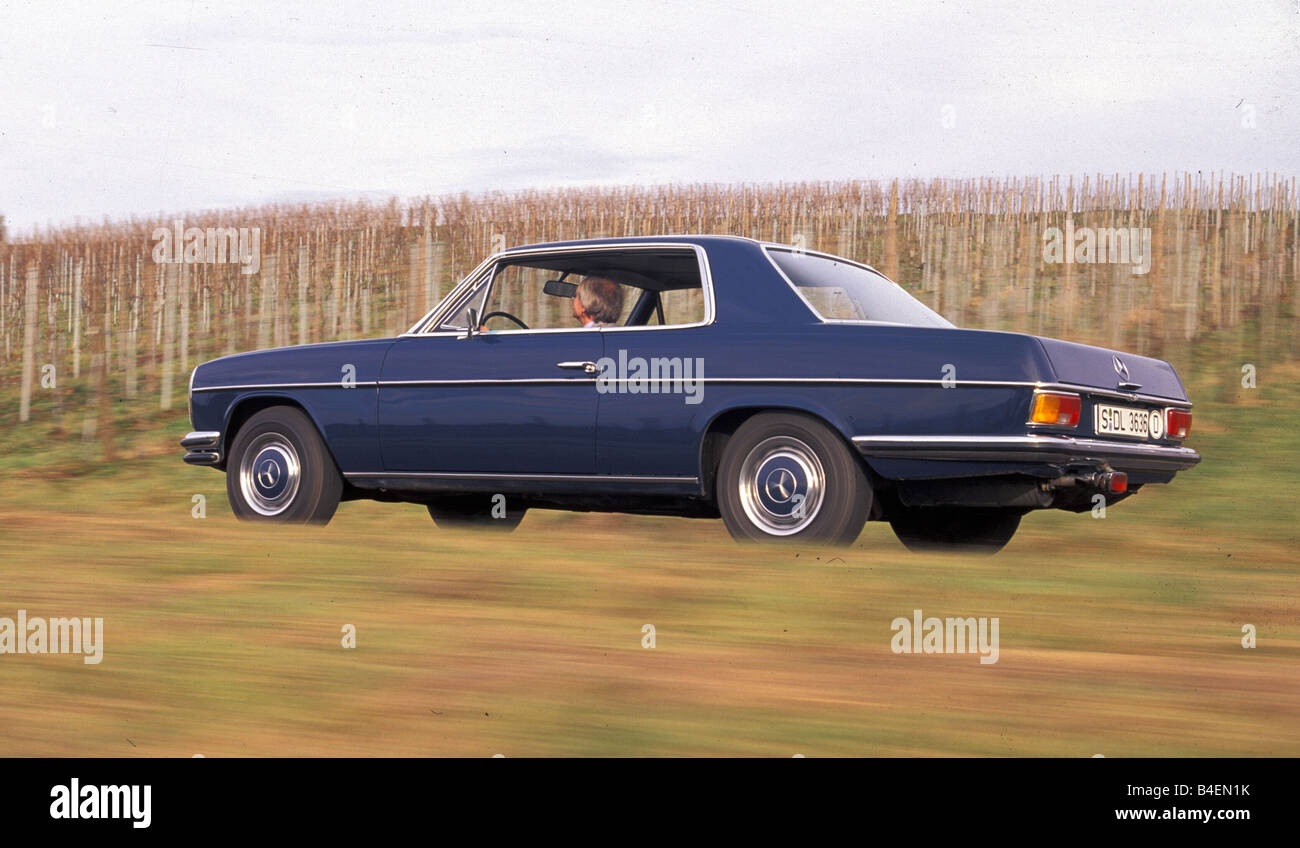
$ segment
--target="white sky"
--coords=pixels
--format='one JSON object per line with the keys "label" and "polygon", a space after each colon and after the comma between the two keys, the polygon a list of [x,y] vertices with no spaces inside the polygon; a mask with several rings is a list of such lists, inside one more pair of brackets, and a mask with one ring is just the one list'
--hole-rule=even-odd
{"label": "white sky", "polygon": [[602,184],[715,182],[1236,169],[1300,174],[1300,4],[1295,0],[1048,3],[1039,2],[747,3],[413,2],[11,2],[0,0],[0,207],[14,235],[52,224],[284,200]]}

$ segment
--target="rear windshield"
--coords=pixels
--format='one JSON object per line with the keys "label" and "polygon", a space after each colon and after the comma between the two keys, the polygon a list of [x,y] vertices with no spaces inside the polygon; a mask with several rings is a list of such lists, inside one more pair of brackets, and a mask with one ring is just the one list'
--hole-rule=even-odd
{"label": "rear windshield", "polygon": [[774,262],[822,319],[889,323],[933,327],[953,327],[951,323],[914,298],[899,286],[882,275],[863,266],[832,257],[792,250],[771,248],[767,252]]}

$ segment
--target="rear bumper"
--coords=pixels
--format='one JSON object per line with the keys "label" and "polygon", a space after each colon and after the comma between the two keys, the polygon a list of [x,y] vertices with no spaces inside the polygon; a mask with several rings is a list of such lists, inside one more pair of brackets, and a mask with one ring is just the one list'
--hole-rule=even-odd
{"label": "rear bumper", "polygon": [[862,455],[869,457],[979,462],[1004,462],[1013,463],[1036,462],[1058,465],[1103,463],[1118,470],[1173,472],[1193,467],[1202,459],[1196,451],[1187,447],[1124,442],[1047,434],[1033,434],[1020,436],[857,436],[851,440]]}
{"label": "rear bumper", "polygon": [[179,442],[187,451],[184,461],[190,464],[201,465],[217,465],[221,460],[220,450],[221,436],[220,431],[199,431],[190,433]]}

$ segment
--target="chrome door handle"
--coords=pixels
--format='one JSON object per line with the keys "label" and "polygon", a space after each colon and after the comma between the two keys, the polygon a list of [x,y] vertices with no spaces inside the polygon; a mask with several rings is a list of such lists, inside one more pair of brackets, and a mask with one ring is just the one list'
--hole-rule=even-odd
{"label": "chrome door handle", "polygon": [[595,374],[597,370],[596,363],[589,361],[565,361],[556,363],[558,368],[574,370],[581,370],[585,373],[590,374]]}

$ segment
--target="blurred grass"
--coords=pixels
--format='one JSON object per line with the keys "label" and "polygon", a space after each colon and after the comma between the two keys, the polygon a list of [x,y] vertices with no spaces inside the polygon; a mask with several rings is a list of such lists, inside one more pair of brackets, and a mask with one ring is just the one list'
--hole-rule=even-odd
{"label": "blurred grass", "polygon": [[[1064,513],[1033,513],[1005,552],[988,559],[909,555],[884,524],[871,524],[848,552],[737,547],[717,521],[532,511],[516,533],[503,537],[438,531],[420,506],[345,503],[327,528],[266,528],[237,523],[228,511],[222,474],[181,464],[177,441],[188,429],[183,410],[139,416],[121,407],[115,414],[116,464],[98,462],[99,441],[81,441],[79,417],[49,418],[0,433],[0,616],[103,616],[105,660],[95,667],[74,656],[0,655],[0,755],[183,756],[192,755],[942,755],[1157,756],[1300,755],[1300,618],[1297,614],[1297,502],[1293,480],[1300,366],[1261,367],[1258,389],[1233,388],[1238,378],[1208,370],[1188,388],[1197,402],[1192,443],[1205,456],[1201,466],[1110,509],[1105,520]],[[975,655],[893,655],[889,622],[919,607],[928,616],[999,616],[1001,660],[982,666]],[[1241,648],[1241,625],[1258,627],[1258,649]],[[357,649],[340,647],[342,625],[357,626]],[[191,518],[193,494],[206,496],[207,518]],[[657,629],[657,648],[641,648],[641,627]]]}

